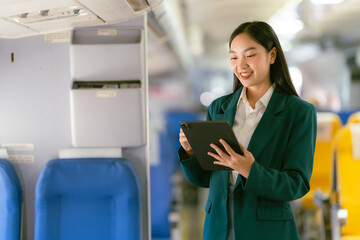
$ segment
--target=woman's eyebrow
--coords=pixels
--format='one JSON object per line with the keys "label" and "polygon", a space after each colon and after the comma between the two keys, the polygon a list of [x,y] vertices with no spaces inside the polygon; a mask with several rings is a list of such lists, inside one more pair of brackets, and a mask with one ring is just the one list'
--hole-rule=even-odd
{"label": "woman's eyebrow", "polygon": [[250,47],[246,49],[243,51],[245,52],[252,50],[255,50],[257,48],[253,47]]}
{"label": "woman's eyebrow", "polygon": [[[242,52],[246,52],[251,50],[255,50],[257,48],[253,47],[250,47],[246,49]],[[230,53],[235,53],[237,52],[230,49],[229,52]]]}

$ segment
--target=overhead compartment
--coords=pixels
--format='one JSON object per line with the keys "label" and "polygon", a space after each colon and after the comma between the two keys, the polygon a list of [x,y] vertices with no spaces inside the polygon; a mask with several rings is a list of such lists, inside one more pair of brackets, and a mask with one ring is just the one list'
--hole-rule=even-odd
{"label": "overhead compartment", "polygon": [[38,33],[37,32],[33,30],[29,29],[14,22],[9,21],[5,19],[1,19],[0,17],[0,30],[1,28],[0,34],[0,38],[9,38],[19,36],[33,35]]}
{"label": "overhead compartment", "polygon": [[137,16],[151,9],[151,7],[147,0],[81,0],[80,3],[85,6],[106,22],[112,22],[129,19]]}
{"label": "overhead compartment", "polygon": [[64,0],[60,1],[50,0],[20,0],[18,1],[0,1],[0,22],[5,21],[16,25],[17,31],[13,32],[14,26],[7,28],[2,28],[0,35],[2,37],[14,38],[51,32],[69,30],[76,26],[86,26],[105,23],[84,6],[73,0]]}
{"label": "overhead compartment", "polygon": [[[54,0],[20,0],[18,1],[0,1],[0,26],[5,25],[7,21],[13,24],[10,28],[1,28],[0,37],[13,38],[46,33],[69,30],[75,27],[95,26],[98,25],[122,22],[136,17],[148,11],[153,7],[159,4],[163,0],[81,0],[77,1],[73,0],[64,0],[60,1]],[[13,28],[17,29],[14,32]]]}

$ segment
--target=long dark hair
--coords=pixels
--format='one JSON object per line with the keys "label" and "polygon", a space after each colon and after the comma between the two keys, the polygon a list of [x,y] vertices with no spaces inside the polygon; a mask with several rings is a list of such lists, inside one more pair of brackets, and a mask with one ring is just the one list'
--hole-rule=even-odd
{"label": "long dark hair", "polygon": [[[289,94],[298,96],[291,79],[287,63],[283,52],[280,43],[276,34],[270,25],[264,22],[258,21],[251,22],[246,22],[242,24],[235,29],[231,35],[229,43],[229,49],[231,46],[231,44],[234,38],[240,34],[245,32],[246,33],[257,42],[261,44],[269,53],[275,46],[277,55],[274,63],[270,65],[270,76],[271,82],[276,84],[280,89]],[[234,87],[233,85],[234,92],[239,89],[242,85],[234,73]]]}

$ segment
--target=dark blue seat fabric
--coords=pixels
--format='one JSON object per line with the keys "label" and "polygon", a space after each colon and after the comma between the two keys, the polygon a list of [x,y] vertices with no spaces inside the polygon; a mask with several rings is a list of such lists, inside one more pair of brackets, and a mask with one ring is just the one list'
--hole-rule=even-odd
{"label": "dark blue seat fabric", "polygon": [[141,207],[140,186],[138,179],[132,166],[127,160],[118,158],[91,158],[89,159],[56,159],[47,163],[40,175],[37,183],[35,197],[35,240],[78,240],[82,239],[91,240],[113,240],[117,239],[130,240],[137,240],[141,238]]}
{"label": "dark blue seat fabric", "polygon": [[152,166],[150,168],[150,172],[151,200],[151,213],[152,235],[152,239],[163,237],[170,237],[171,233],[170,228],[169,216],[172,206],[173,197],[173,193],[172,189],[173,185],[171,178],[174,173],[174,165],[179,164],[169,157],[171,149],[171,143],[168,138],[166,134],[160,134],[160,143],[161,149],[159,150],[161,159],[158,165]]}
{"label": "dark blue seat fabric", "polygon": [[0,159],[0,240],[19,240],[21,233],[21,217],[22,191],[19,179],[11,162],[7,161],[9,160]]}
{"label": "dark blue seat fabric", "polygon": [[180,145],[179,140],[179,131],[180,129],[179,122],[185,120],[199,120],[200,116],[196,113],[185,111],[168,111],[165,115],[166,124],[163,132],[159,136],[159,147],[160,145],[159,154],[159,164],[150,166],[151,202],[151,215],[152,235],[152,239],[171,239],[171,225],[169,221],[169,215],[172,210],[174,197],[172,177],[177,170],[180,170],[180,165],[178,160],[177,151]]}

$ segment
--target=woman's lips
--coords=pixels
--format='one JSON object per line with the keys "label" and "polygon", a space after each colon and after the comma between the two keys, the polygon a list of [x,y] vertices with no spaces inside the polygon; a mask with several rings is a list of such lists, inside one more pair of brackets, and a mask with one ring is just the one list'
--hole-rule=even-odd
{"label": "woman's lips", "polygon": [[247,79],[251,76],[253,72],[243,72],[238,74],[240,75],[242,79],[246,80]]}

